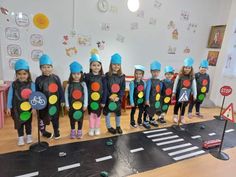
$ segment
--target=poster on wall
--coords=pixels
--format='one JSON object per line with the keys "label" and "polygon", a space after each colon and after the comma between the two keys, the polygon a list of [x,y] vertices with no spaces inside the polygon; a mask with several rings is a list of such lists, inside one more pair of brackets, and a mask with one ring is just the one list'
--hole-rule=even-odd
{"label": "poster on wall", "polygon": [[211,66],[216,66],[219,54],[219,51],[209,51],[208,54],[207,59],[210,67]]}
{"label": "poster on wall", "polygon": [[78,35],[77,42],[79,46],[91,46],[91,36],[89,35],[80,35],[82,34]]}
{"label": "poster on wall", "polygon": [[34,61],[38,61],[41,56],[43,55],[43,51],[41,50],[32,50],[31,53],[31,59]]}
{"label": "poster on wall", "polygon": [[7,46],[7,52],[9,56],[14,57],[20,57],[22,52],[21,49],[22,48],[18,45],[14,44],[11,44]]}
{"label": "poster on wall", "polygon": [[208,41],[208,46],[206,47],[211,48],[215,48],[220,49],[222,44],[223,39],[226,26],[227,25],[220,25],[218,26],[212,26],[211,29]]}
{"label": "poster on wall", "polygon": [[20,58],[10,58],[8,62],[9,69],[14,70],[15,65],[16,61]]}
{"label": "poster on wall", "polygon": [[39,47],[43,45],[43,39],[42,35],[38,34],[32,34],[30,37],[30,42],[32,46],[34,46]]}
{"label": "poster on wall", "polygon": [[20,36],[20,32],[18,28],[11,27],[7,27],[6,29],[5,27],[5,35],[8,40],[19,40]]}
{"label": "poster on wall", "polygon": [[66,48],[65,51],[66,51],[66,55],[70,57],[74,57],[78,52],[77,48],[75,47],[69,47],[71,48]]}
{"label": "poster on wall", "polygon": [[29,25],[30,24],[28,15],[24,13],[20,12],[19,13],[15,15],[15,20],[16,24],[20,27],[28,27]]}

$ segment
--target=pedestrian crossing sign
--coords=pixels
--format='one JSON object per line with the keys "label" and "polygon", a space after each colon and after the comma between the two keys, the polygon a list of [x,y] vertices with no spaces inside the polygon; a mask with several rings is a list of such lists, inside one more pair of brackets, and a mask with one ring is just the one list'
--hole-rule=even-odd
{"label": "pedestrian crossing sign", "polygon": [[189,101],[190,93],[191,90],[189,89],[184,88],[182,89],[181,89],[179,98],[178,102],[188,102]]}
{"label": "pedestrian crossing sign", "polygon": [[223,118],[232,122],[235,122],[234,119],[233,103],[231,103],[224,111],[221,115]]}

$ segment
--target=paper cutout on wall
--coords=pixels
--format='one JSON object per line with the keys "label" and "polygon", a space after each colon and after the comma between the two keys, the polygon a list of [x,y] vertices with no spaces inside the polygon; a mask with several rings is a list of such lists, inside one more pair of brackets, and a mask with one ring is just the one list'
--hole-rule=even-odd
{"label": "paper cutout on wall", "polygon": [[0,7],[0,10],[2,14],[7,15],[8,15],[8,10],[6,8],[2,7]]}
{"label": "paper cutout on wall", "polygon": [[172,33],[172,39],[177,40],[178,40],[178,36],[179,34],[177,29],[175,29]]}
{"label": "paper cutout on wall", "polygon": [[168,29],[175,29],[175,25],[174,21],[170,21],[168,25]]}
{"label": "paper cutout on wall", "polygon": [[7,52],[9,56],[14,57],[20,57],[22,52],[21,49],[22,48],[18,45],[14,44],[11,44],[7,46]]}
{"label": "paper cutout on wall", "polygon": [[193,23],[189,23],[188,27],[187,28],[188,31],[193,31],[191,32],[196,33],[197,27],[198,25]]}
{"label": "paper cutout on wall", "polygon": [[70,47],[72,48],[68,48],[64,49],[66,50],[66,55],[70,57],[71,57],[75,56],[78,52],[77,48],[75,47]]}
{"label": "paper cutout on wall", "polygon": [[38,34],[32,34],[30,37],[30,42],[32,46],[36,46],[39,47],[43,45],[43,39],[42,35]]}
{"label": "paper cutout on wall", "polygon": [[104,31],[110,31],[111,29],[111,24],[107,23],[102,23],[101,26],[101,30]]}
{"label": "paper cutout on wall", "polygon": [[5,35],[7,39],[12,40],[19,40],[20,36],[20,32],[18,28],[11,27],[7,27],[6,29],[5,27]]}
{"label": "paper cutout on wall", "polygon": [[69,38],[68,35],[64,35],[66,36],[63,36],[63,43],[61,44],[67,45],[68,43]]}
{"label": "paper cutout on wall", "polygon": [[124,42],[125,38],[125,37],[119,34],[117,34],[116,40],[122,43]]}
{"label": "paper cutout on wall", "polygon": [[158,9],[160,9],[162,5],[162,3],[157,0],[155,0],[154,3],[154,7]]}
{"label": "paper cutout on wall", "polygon": [[101,50],[104,50],[105,46],[105,41],[101,40],[103,41],[99,41],[96,43],[98,48]]}
{"label": "paper cutout on wall", "polygon": [[21,27],[25,27],[29,26],[29,22],[30,24],[29,19],[29,18],[27,14],[21,12],[15,15],[15,21],[17,25]]}
{"label": "paper cutout on wall", "polygon": [[143,10],[139,10],[138,12],[137,10],[137,17],[144,18],[144,11]]}
{"label": "paper cutout on wall", "polygon": [[168,54],[176,54],[176,47],[173,47],[169,46],[168,50]]}
{"label": "paper cutout on wall", "polygon": [[182,10],[180,15],[180,19],[183,21],[188,21],[189,20],[190,12],[185,10]]}
{"label": "paper cutout on wall", "polygon": [[41,50],[32,50],[31,53],[31,59],[34,61],[38,61],[41,56],[43,55],[43,51]]}
{"label": "paper cutout on wall", "polygon": [[157,21],[157,19],[153,17],[152,16],[149,20],[149,24],[152,25],[156,25]]}
{"label": "paper cutout on wall", "polygon": [[191,50],[190,49],[187,45],[183,52],[186,54],[189,54]]}
{"label": "paper cutout on wall", "polygon": [[99,54],[99,52],[96,48],[92,48],[94,49],[91,49],[90,53],[91,55],[95,54]]}
{"label": "paper cutout on wall", "polygon": [[40,29],[46,29],[49,25],[49,21],[48,17],[44,14],[43,13],[40,13],[36,14],[33,18],[33,22],[36,27]]}
{"label": "paper cutout on wall", "polygon": [[230,69],[231,65],[232,57],[230,53],[227,58],[226,64],[225,67],[226,69]]}
{"label": "paper cutout on wall", "polygon": [[118,7],[113,5],[111,5],[110,8],[110,12],[115,14],[118,13]]}
{"label": "paper cutout on wall", "polygon": [[132,23],[131,24],[131,28],[130,26],[131,30],[137,30],[138,28],[138,23],[136,22]]}
{"label": "paper cutout on wall", "polygon": [[77,42],[80,46],[90,46],[91,44],[91,36],[87,35],[78,35]]}
{"label": "paper cutout on wall", "polygon": [[10,69],[14,70],[16,61],[20,59],[18,58],[10,58],[8,62],[8,65]]}

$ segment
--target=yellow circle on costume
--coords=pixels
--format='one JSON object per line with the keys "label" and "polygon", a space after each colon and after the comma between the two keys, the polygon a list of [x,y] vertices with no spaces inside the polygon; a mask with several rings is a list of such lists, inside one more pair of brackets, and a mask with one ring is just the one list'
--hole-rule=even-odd
{"label": "yellow circle on costume", "polygon": [[57,102],[58,98],[56,95],[51,95],[49,98],[49,103],[51,104],[55,104]]}
{"label": "yellow circle on costume", "polygon": [[160,94],[158,94],[160,93],[156,94],[156,101],[160,100]]}
{"label": "yellow circle on costume", "polygon": [[22,102],[20,105],[21,110],[26,111],[30,110],[31,108],[31,106],[29,102]]}
{"label": "yellow circle on costume", "polygon": [[78,110],[82,108],[82,103],[79,101],[75,101],[72,106],[74,106],[72,107],[76,110]]}
{"label": "yellow circle on costume", "polygon": [[114,99],[118,97],[118,95],[117,94],[113,94],[109,97],[112,97]]}
{"label": "yellow circle on costume", "polygon": [[48,27],[49,23],[49,19],[48,18],[45,14],[39,13],[37,14],[33,17],[33,21],[34,25],[40,29],[44,29]]}
{"label": "yellow circle on costume", "polygon": [[205,93],[207,89],[206,87],[202,87],[201,90],[202,93]]}
{"label": "yellow circle on costume", "polygon": [[143,98],[144,94],[145,93],[141,92],[138,94],[138,98]]}
{"label": "yellow circle on costume", "polygon": [[170,97],[166,97],[164,100],[165,103],[170,103],[168,102],[172,99]]}
{"label": "yellow circle on costume", "polygon": [[97,92],[93,92],[91,95],[91,99],[95,101],[99,100],[100,98],[100,94]]}

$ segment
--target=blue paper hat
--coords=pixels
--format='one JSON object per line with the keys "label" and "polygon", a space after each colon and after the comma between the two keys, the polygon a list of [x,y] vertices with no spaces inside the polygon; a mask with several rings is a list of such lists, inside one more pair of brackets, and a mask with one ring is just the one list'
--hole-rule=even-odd
{"label": "blue paper hat", "polygon": [[171,66],[166,66],[164,70],[165,73],[174,73],[174,68]]}
{"label": "blue paper hat", "polygon": [[194,62],[194,59],[190,57],[186,57],[188,58],[185,58],[184,62],[184,66],[188,67],[192,67]]}
{"label": "blue paper hat", "polygon": [[160,71],[161,70],[161,66],[160,62],[156,61],[155,61],[151,63],[150,68],[152,70],[159,70]]}
{"label": "blue paper hat", "polygon": [[115,53],[115,54],[111,56],[111,64],[121,64],[121,56],[117,53]]}
{"label": "blue paper hat", "polygon": [[70,69],[71,73],[78,73],[83,72],[83,69],[81,64],[80,64],[76,61],[72,62],[70,65]]}
{"label": "blue paper hat", "polygon": [[208,68],[209,64],[207,60],[208,59],[203,59],[200,64],[200,67],[207,68]]}
{"label": "blue paper hat", "polygon": [[89,63],[94,62],[101,62],[100,56],[97,54],[92,54],[89,61],[91,62]]}
{"label": "blue paper hat", "polygon": [[144,72],[145,71],[145,67],[141,65],[135,65],[135,70],[140,70]]}
{"label": "blue paper hat", "polygon": [[16,71],[21,70],[29,70],[29,66],[27,62],[23,59],[20,59],[16,61],[15,65],[15,69]]}
{"label": "blue paper hat", "polygon": [[44,54],[40,57],[39,62],[41,67],[41,65],[52,65],[52,60],[51,59],[48,55]]}

